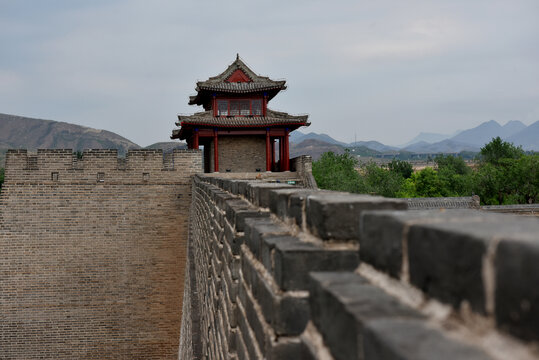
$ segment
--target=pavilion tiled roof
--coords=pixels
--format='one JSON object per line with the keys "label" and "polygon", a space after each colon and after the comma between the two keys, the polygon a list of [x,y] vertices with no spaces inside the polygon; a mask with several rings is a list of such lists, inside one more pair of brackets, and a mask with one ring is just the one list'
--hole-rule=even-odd
{"label": "pavilion tiled roof", "polygon": [[[278,91],[286,89],[285,80],[274,81],[267,77],[257,75],[237,56],[236,60],[222,73],[205,81],[197,82],[196,90],[198,94],[194,96],[190,96],[189,105],[201,105],[202,97],[201,93],[208,92],[221,92],[237,94],[242,94],[256,92],[271,91],[270,97],[273,97]],[[249,78],[250,82],[229,82],[227,81],[231,76],[238,69],[242,71]]]}
{"label": "pavilion tiled roof", "polygon": [[[288,125],[295,128],[302,126],[309,126],[308,115],[301,115],[297,116],[269,109],[267,109],[266,116],[247,116],[243,117],[225,116],[221,116],[217,117],[213,116],[213,111],[209,111],[199,112],[192,115],[178,115],[178,119],[177,126],[184,127],[187,125],[219,127],[257,127],[284,126]],[[172,138],[179,138],[181,135],[181,128],[173,130]]]}

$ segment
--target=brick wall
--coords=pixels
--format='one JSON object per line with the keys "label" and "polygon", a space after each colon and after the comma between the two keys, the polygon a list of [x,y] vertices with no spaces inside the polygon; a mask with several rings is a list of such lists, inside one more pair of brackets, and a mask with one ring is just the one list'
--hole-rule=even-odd
{"label": "brick wall", "polygon": [[182,341],[191,341],[191,348],[180,349],[185,358],[208,359],[491,359],[535,359],[539,355],[534,342],[539,340],[539,294],[537,287],[539,268],[539,225],[535,219],[488,213],[470,209],[456,210],[408,211],[405,200],[296,188],[284,184],[210,176],[197,176],[194,181],[190,236],[191,288],[190,302],[191,316],[182,320],[190,330]]}
{"label": "brick wall", "polygon": [[290,167],[291,171],[296,172],[298,176],[302,181],[303,187],[313,189],[318,189],[315,178],[312,173],[312,156],[302,155],[297,157],[290,159]]}
{"label": "brick wall", "polygon": [[[227,169],[233,172],[255,172],[257,168],[262,172],[266,172],[266,147],[265,136],[222,136],[218,138],[219,161],[219,171],[225,173]],[[213,141],[210,146],[211,166],[211,171],[214,172],[214,158]]]}
{"label": "brick wall", "polygon": [[6,164],[6,181],[0,199],[0,248],[2,252],[0,263],[0,359],[176,359],[178,353],[186,248],[188,210],[191,199],[191,176],[203,168],[200,151],[178,151],[164,156],[160,151],[130,151],[124,159],[118,159],[116,152],[107,150],[85,151],[81,160],[69,150],[41,150],[32,155],[20,150],[8,152]]}

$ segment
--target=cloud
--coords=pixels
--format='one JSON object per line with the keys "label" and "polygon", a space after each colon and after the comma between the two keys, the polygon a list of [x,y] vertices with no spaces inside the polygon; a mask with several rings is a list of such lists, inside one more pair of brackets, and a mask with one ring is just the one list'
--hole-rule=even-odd
{"label": "cloud", "polygon": [[[539,27],[535,17],[539,10],[536,0],[431,2],[425,0],[395,1],[288,1],[256,2],[241,0],[231,2],[158,0],[150,3],[141,0],[85,1],[54,0],[50,2],[5,2],[0,13],[0,45],[5,51],[0,61],[0,111],[67,121],[115,131],[143,145],[167,139],[174,124],[176,114],[199,111],[187,105],[187,97],[194,92],[195,82],[220,73],[234,58],[237,52],[259,74],[288,80],[289,90],[272,100],[271,106],[292,113],[309,113],[313,124],[310,130],[321,132],[346,140],[353,129],[359,129],[358,137],[402,144],[402,137],[412,137],[421,131],[449,132],[488,120],[498,111],[500,115],[531,122],[537,110],[539,75],[539,48],[535,45]],[[489,105],[503,102],[503,107]]]}

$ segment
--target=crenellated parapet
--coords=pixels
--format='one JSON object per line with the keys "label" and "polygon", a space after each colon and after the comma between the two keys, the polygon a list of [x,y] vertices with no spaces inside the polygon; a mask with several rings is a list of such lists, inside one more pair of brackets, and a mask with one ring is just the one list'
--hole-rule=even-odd
{"label": "crenellated parapet", "polygon": [[[411,359],[464,359],[485,360],[538,358],[536,344],[539,338],[539,292],[537,288],[539,269],[539,223],[533,218],[489,213],[475,209],[454,209],[414,210],[407,200],[302,188],[275,181],[204,175],[194,176],[190,220],[188,269],[184,307],[191,316],[183,318],[180,353],[180,359],[202,358],[346,360]],[[452,204],[449,198],[436,200],[423,199],[422,207],[441,207]],[[468,205],[472,199],[460,198],[454,200],[456,206]]]}
{"label": "crenellated parapet", "polygon": [[68,184],[81,183],[108,183],[121,184],[125,183],[144,184],[169,183],[184,179],[195,173],[202,171],[202,156],[200,150],[175,150],[170,153],[165,153],[161,150],[150,149],[136,150],[129,150],[124,159],[118,156],[117,150],[85,150],[81,153],[75,153],[70,149],[40,149],[35,152],[29,152],[25,150],[9,150],[6,155],[5,185],[12,183]]}

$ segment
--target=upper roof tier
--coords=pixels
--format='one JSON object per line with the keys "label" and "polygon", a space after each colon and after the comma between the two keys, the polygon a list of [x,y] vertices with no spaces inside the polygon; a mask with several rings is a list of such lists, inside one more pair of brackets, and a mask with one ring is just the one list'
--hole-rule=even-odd
{"label": "upper roof tier", "polygon": [[189,105],[203,105],[206,110],[211,109],[211,99],[214,93],[237,95],[257,93],[266,93],[268,101],[274,97],[279,91],[286,89],[285,80],[274,81],[266,77],[260,76],[255,73],[240,59],[238,55],[235,61],[222,73],[205,81],[198,82],[196,87],[197,95],[189,97]]}

